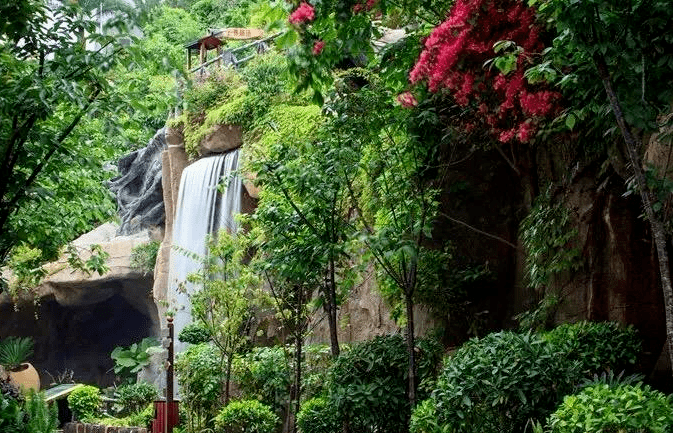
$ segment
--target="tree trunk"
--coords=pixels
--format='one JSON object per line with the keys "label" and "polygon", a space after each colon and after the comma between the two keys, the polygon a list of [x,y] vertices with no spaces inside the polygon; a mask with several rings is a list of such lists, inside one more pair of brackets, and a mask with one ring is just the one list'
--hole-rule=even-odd
{"label": "tree trunk", "polygon": [[289,431],[293,433],[297,433],[297,427],[296,420],[302,404],[300,403],[302,390],[301,384],[302,368],[303,341],[305,329],[305,324],[304,315],[302,314],[304,301],[304,288],[300,286],[297,295],[297,302],[295,308],[295,376],[294,395],[290,397],[294,398],[294,411],[290,410],[292,412],[292,418]]}
{"label": "tree trunk", "polygon": [[231,378],[232,360],[233,356],[227,356],[226,368],[225,377],[225,390],[224,403],[225,407],[229,402],[230,396],[230,384]]}
{"label": "tree trunk", "polygon": [[295,337],[295,382],[293,400],[294,398],[294,409],[290,429],[291,433],[297,433],[296,419],[301,407],[300,399],[301,397],[301,379],[302,367],[301,367],[303,344],[302,346],[303,335],[303,331],[300,330]]}
{"label": "tree trunk", "polygon": [[329,307],[327,311],[328,315],[328,321],[330,336],[331,353],[334,358],[338,357],[340,353],[337,330],[338,325],[337,320],[337,304],[335,283],[336,285],[335,276],[335,264],[333,259],[331,257],[329,265],[329,280],[327,285],[326,304]]}
{"label": "tree trunk", "polygon": [[671,283],[670,268],[666,245],[666,237],[663,223],[655,213],[652,205],[654,200],[651,191],[648,189],[638,150],[638,144],[624,118],[621,106],[613,87],[612,82],[605,59],[599,54],[594,54],[593,60],[603,84],[618,125],[626,144],[627,149],[647,217],[650,223],[654,242],[656,247],[665,308],[666,331],[670,364],[673,366],[673,290]]}
{"label": "tree trunk", "polygon": [[414,325],[414,313],[413,309],[414,305],[411,295],[405,295],[406,310],[407,316],[407,343],[409,363],[408,368],[408,384],[409,388],[408,393],[408,397],[411,409],[415,408],[416,398],[416,381],[417,383],[416,375],[415,348]]}

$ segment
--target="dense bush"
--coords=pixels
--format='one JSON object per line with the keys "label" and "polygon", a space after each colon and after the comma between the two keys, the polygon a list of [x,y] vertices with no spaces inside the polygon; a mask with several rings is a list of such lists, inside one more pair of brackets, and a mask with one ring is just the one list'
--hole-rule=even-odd
{"label": "dense bush", "polygon": [[58,414],[58,409],[56,404],[48,405],[43,394],[31,390],[26,398],[24,408],[27,416],[26,433],[48,433],[55,432],[59,425]]}
{"label": "dense bush", "polygon": [[234,368],[234,373],[244,399],[256,399],[270,407],[278,416],[282,417],[286,406],[289,402],[289,391],[292,378],[292,372],[290,368],[288,356],[283,347],[278,346],[274,347],[262,347],[253,349],[250,353],[235,359]]}
{"label": "dense bush", "polygon": [[544,334],[543,338],[549,343],[553,345],[556,351],[566,354],[568,358],[580,360],[582,373],[586,375],[590,375],[609,370],[617,372],[632,370],[641,350],[641,342],[636,330],[632,326],[626,327],[614,322],[580,322],[572,324],[564,324]]}
{"label": "dense bush", "polygon": [[99,409],[101,401],[100,393],[98,387],[87,385],[76,389],[67,397],[69,407],[73,415],[76,420],[84,421],[95,417]]}
{"label": "dense bush", "polygon": [[269,407],[256,400],[241,400],[230,403],[219,412],[215,419],[215,431],[219,433],[272,433],[279,422],[279,418],[273,413]]}
{"label": "dense bush", "polygon": [[108,426],[127,427],[143,427],[147,428],[152,420],[154,419],[154,404],[150,403],[141,410],[135,412],[125,417],[120,418],[116,417],[108,417],[98,418],[92,421],[96,424]]}
{"label": "dense bush", "polygon": [[558,409],[549,417],[548,428],[551,433],[639,433],[643,432],[654,433],[668,433],[673,432],[673,407],[670,399],[660,392],[653,390],[648,386],[640,384],[636,385],[624,384],[613,386],[605,384],[598,384],[588,387],[577,394],[566,396]]}
{"label": "dense bush", "polygon": [[[304,362],[302,374],[302,400],[309,400],[315,397],[324,395],[326,391],[326,385],[328,381],[328,373],[333,363],[329,346],[324,344],[312,344],[306,346],[304,352]],[[343,345],[341,350],[347,350],[347,346]]]}
{"label": "dense bush", "polygon": [[25,412],[22,410],[20,401],[7,395],[4,393],[0,393],[0,433],[15,433],[21,431],[25,423]]}
{"label": "dense bush", "polygon": [[414,432],[434,431],[427,427],[435,418],[440,431],[447,429],[456,433],[465,433],[478,431],[482,433],[506,433],[523,431],[529,419],[543,420],[555,407],[561,397],[571,391],[580,378],[579,363],[557,354],[552,346],[536,335],[507,332],[492,333],[481,339],[473,339],[464,344],[453,356],[447,358],[431,400],[424,402],[416,409],[411,424]]}
{"label": "dense bush", "polygon": [[5,387],[0,394],[0,433],[51,433],[56,431],[59,423],[56,404],[49,406],[46,402],[43,394],[31,390],[25,399],[16,395],[12,392],[4,392],[8,390]]}
{"label": "dense bush", "polygon": [[154,240],[147,243],[140,244],[132,248],[130,259],[130,264],[131,268],[145,275],[147,275],[154,272],[157,257],[160,246],[160,241]]}
{"label": "dense bush", "polygon": [[[328,386],[328,398],[340,422],[347,420],[353,431],[385,431],[389,433],[406,431],[410,413],[407,391],[408,384],[407,375],[408,357],[406,343],[400,334],[386,337],[377,337],[373,340],[356,344],[348,352],[344,352],[335,362],[330,371],[330,382]],[[424,357],[435,358],[432,354],[425,353],[421,351],[418,358],[418,375],[421,382],[431,374],[433,366],[424,361]],[[424,397],[422,392],[419,392],[420,399]]]}
{"label": "dense bush", "polygon": [[122,413],[132,414],[140,411],[157,398],[158,394],[154,386],[146,382],[137,382],[139,383],[124,385],[120,386],[117,390],[117,396],[118,402],[123,408],[121,412]]}
{"label": "dense bush", "polygon": [[187,350],[179,354],[175,363],[175,370],[187,411],[188,417],[187,421],[192,428],[199,429],[207,425],[215,414],[223,388],[223,379],[221,359],[221,354],[215,346],[206,343],[190,346]]}
{"label": "dense bush", "polygon": [[334,433],[340,431],[341,426],[332,407],[331,407],[327,398],[323,397],[317,397],[306,401],[302,404],[300,412],[297,415],[297,426],[302,433]]}
{"label": "dense bush", "polygon": [[210,335],[205,327],[198,323],[190,323],[184,327],[178,336],[179,341],[190,344],[194,344],[207,343],[212,339]]}
{"label": "dense bush", "polygon": [[410,432],[419,433],[438,433],[442,432],[442,428],[440,426],[439,418],[436,412],[435,399],[429,398],[419,403],[414,409],[410,421]]}

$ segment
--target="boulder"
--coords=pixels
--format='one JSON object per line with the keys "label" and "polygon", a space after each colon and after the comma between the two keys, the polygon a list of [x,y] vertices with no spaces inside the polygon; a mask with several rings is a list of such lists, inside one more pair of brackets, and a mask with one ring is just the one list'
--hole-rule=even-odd
{"label": "boulder", "polygon": [[204,156],[219,153],[223,153],[237,148],[242,145],[242,128],[238,125],[220,124],[213,127],[210,133],[205,136],[201,141],[199,145],[198,152],[199,156]]}

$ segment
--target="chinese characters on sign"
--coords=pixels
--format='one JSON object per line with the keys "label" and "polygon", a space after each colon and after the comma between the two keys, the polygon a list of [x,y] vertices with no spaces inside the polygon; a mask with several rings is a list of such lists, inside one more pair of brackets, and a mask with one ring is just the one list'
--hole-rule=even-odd
{"label": "chinese characters on sign", "polygon": [[260,29],[240,28],[228,28],[222,30],[218,35],[223,38],[234,39],[254,39],[263,37],[264,31]]}

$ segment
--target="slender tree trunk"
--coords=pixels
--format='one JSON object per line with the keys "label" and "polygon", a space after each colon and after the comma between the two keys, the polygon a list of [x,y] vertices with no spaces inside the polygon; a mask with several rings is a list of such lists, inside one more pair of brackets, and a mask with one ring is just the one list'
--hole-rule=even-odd
{"label": "slender tree trunk", "polygon": [[408,393],[408,397],[411,409],[415,408],[416,400],[416,385],[417,380],[416,376],[415,347],[414,324],[414,313],[413,309],[414,305],[411,295],[405,294],[405,298],[407,318],[407,343],[409,364],[408,367],[408,384],[409,388]]}
{"label": "slender tree trunk", "polygon": [[232,356],[227,356],[226,366],[225,379],[225,391],[224,402],[225,406],[229,403],[230,395],[231,370],[232,368]]}
{"label": "slender tree trunk", "polygon": [[666,237],[663,223],[655,213],[652,206],[654,199],[652,194],[647,185],[638,150],[638,144],[624,118],[620,102],[612,85],[611,77],[604,57],[599,54],[594,54],[593,60],[603,84],[618,125],[625,142],[646,214],[650,223],[653,237],[657,252],[665,309],[666,331],[670,364],[673,368],[673,288],[671,284],[670,268],[666,245]]}
{"label": "slender tree trunk", "polygon": [[326,305],[329,307],[327,312],[328,314],[328,321],[330,336],[331,353],[334,358],[338,357],[340,353],[337,330],[338,325],[337,320],[337,309],[336,290],[335,286],[336,282],[335,273],[335,264],[332,257],[329,264],[329,273],[326,297]]}
{"label": "slender tree trunk", "polygon": [[301,397],[301,381],[302,369],[301,365],[303,345],[303,331],[300,330],[295,337],[295,378],[294,393],[293,397],[294,401],[294,409],[290,426],[290,431],[293,433],[297,433],[297,427],[296,420],[301,407],[300,399]]}
{"label": "slender tree trunk", "polygon": [[291,425],[289,430],[293,433],[297,433],[297,427],[296,420],[302,404],[300,402],[302,390],[301,384],[302,368],[302,363],[303,341],[305,329],[305,321],[303,312],[304,296],[304,288],[300,286],[299,287],[295,309],[295,379],[294,392],[292,397],[294,400],[294,410],[292,414],[292,418]]}

